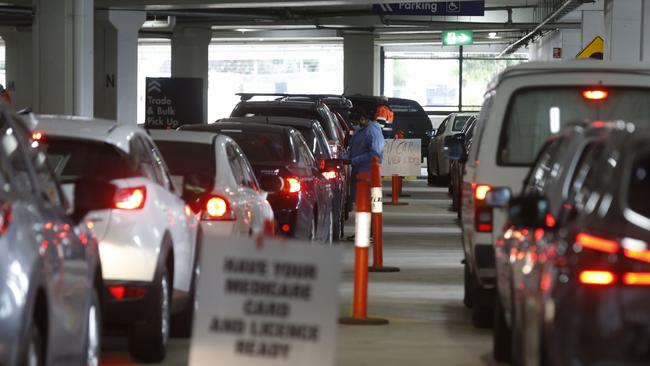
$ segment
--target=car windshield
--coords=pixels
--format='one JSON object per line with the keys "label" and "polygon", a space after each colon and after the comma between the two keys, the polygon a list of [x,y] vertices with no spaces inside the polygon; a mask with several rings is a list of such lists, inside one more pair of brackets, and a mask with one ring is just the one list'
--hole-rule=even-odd
{"label": "car windshield", "polygon": [[650,201],[650,152],[647,152],[639,157],[634,163],[633,165],[627,199],[630,209],[646,217],[650,217],[650,205],[646,204]]}
{"label": "car windshield", "polygon": [[645,120],[650,113],[650,89],[620,88],[609,88],[603,93],[595,93],[587,94],[587,87],[554,87],[544,88],[525,89],[515,93],[510,102],[499,144],[498,161],[499,165],[530,166],[549,135],[558,132],[568,123],[586,120]]}
{"label": "car windshield", "polygon": [[177,176],[187,176],[193,174],[200,173],[207,177],[216,177],[216,162],[215,149],[212,144],[174,141],[155,141],[162,155],[171,174]]}
{"label": "car windshield", "polygon": [[83,178],[87,178],[107,181],[140,175],[125,154],[112,145],[107,143],[74,139],[59,138],[48,136],[45,141],[46,151],[49,163],[62,182],[68,182]]}
{"label": "car windshield", "polygon": [[468,120],[469,120],[471,116],[456,116],[452,127],[452,131],[456,132],[464,130],[463,129],[463,128]]}
{"label": "car windshield", "polygon": [[267,130],[251,130],[229,129],[223,129],[218,132],[230,136],[238,144],[245,154],[252,165],[284,165],[289,163],[292,158],[288,138],[283,132]]}

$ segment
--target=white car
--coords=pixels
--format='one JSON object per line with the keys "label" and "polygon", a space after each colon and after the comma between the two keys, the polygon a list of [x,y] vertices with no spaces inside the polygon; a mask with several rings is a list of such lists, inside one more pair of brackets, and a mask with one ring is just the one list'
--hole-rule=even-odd
{"label": "white car", "polygon": [[103,295],[103,321],[106,327],[128,327],[130,354],[138,359],[147,362],[160,362],[164,357],[173,319],[179,334],[189,335],[194,305],[195,278],[198,271],[198,220],[175,190],[161,155],[146,132],[134,124],[122,124],[112,121],[60,116],[37,116],[32,136],[46,145],[48,160],[63,184],[84,180],[96,181],[100,184],[111,183],[112,190],[97,199],[106,200],[112,209],[91,212],[86,218],[94,224],[94,230],[98,240],[105,291]]}
{"label": "white car", "polygon": [[226,135],[202,132],[151,130],[150,134],[160,150],[179,189],[183,192],[182,196],[194,211],[201,214],[201,226],[204,237],[239,235],[258,235],[264,232],[266,225],[273,225],[274,218],[272,209],[267,199],[267,193],[261,189],[248,160],[236,142]]}
{"label": "white car", "polygon": [[[563,126],[577,120],[646,120],[650,113],[650,68],[633,65],[615,65],[594,61],[581,62],[525,63],[506,70],[488,87],[469,154],[463,179],[462,212],[463,243],[465,254],[465,304],[473,307],[473,323],[478,326],[487,326],[491,323],[494,301],[495,275],[495,254],[494,247],[506,221],[507,215],[503,209],[494,209],[486,205],[487,194],[493,187],[508,187],[513,192],[519,192],[533,162],[549,135],[560,131]],[[456,146],[447,150],[461,152],[463,146]],[[554,170],[563,167],[549,167]],[[450,143],[458,145],[458,141]]]}

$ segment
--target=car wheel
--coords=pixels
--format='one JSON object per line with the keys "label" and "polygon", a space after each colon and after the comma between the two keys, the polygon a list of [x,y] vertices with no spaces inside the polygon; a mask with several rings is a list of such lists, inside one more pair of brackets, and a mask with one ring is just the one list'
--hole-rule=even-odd
{"label": "car wheel", "polygon": [[493,292],[482,288],[475,279],[472,282],[472,324],[478,328],[491,328],[493,321],[493,306],[492,301]]}
{"label": "car wheel", "polygon": [[42,345],[42,339],[39,328],[34,324],[30,324],[28,345],[22,358],[23,360],[22,364],[28,366],[44,366],[44,357]]}
{"label": "car wheel", "polygon": [[495,299],[493,337],[493,355],[496,361],[503,362],[509,362],[511,353],[511,331],[507,324],[505,317],[505,311],[501,303],[499,296],[495,295]]}
{"label": "car wheel", "polygon": [[171,301],[169,277],[166,268],[162,267],[160,273],[157,277],[157,282],[152,290],[155,299],[154,306],[151,310],[149,319],[144,324],[132,326],[129,332],[129,351],[132,356],[140,361],[150,363],[160,362],[165,358],[167,345],[169,336],[170,324]]}
{"label": "car wheel", "polygon": [[333,222],[332,229],[332,240],[330,241],[336,242],[340,240],[341,236],[342,218],[343,214],[340,210],[339,213],[335,218],[332,213],[332,217]]}
{"label": "car wheel", "polygon": [[466,259],[464,262],[464,294],[463,301],[464,305],[468,308],[472,308],[472,277],[470,273],[468,264]]}
{"label": "car wheel", "polygon": [[88,310],[87,319],[87,333],[85,346],[86,360],[85,366],[98,366],[100,361],[101,343],[101,338],[102,330],[100,304],[98,298],[97,291],[93,290],[91,297],[91,303]]}

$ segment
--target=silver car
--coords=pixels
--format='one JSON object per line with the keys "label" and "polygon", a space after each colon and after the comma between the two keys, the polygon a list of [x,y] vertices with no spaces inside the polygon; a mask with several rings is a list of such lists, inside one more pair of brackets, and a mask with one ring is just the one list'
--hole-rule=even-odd
{"label": "silver car", "polygon": [[427,153],[427,162],[428,184],[447,184],[449,177],[449,162],[445,157],[443,150],[445,137],[462,132],[463,128],[468,120],[477,115],[474,113],[452,113],[446,118],[442,122],[429,142]]}
{"label": "silver car", "polygon": [[70,209],[58,184],[51,171],[39,143],[42,135],[32,136],[17,116],[0,105],[0,365],[99,365],[101,327],[98,298],[101,279],[97,251],[97,244],[91,229],[92,223],[79,223],[87,210],[82,207],[85,203],[98,201],[94,184],[78,182],[75,191],[76,208]]}

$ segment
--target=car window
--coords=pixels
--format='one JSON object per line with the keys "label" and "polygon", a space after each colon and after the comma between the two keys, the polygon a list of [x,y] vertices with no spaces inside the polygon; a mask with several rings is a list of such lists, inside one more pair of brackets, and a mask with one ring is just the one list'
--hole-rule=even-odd
{"label": "car window", "polygon": [[223,129],[219,132],[231,137],[243,151],[252,165],[270,165],[285,164],[291,160],[292,156],[287,136],[282,131],[274,130],[269,130],[259,131],[255,130]]}
{"label": "car window", "polygon": [[344,133],[340,125],[336,116],[333,112],[329,111],[328,114],[329,118],[329,122],[331,125],[337,137],[336,141],[341,143],[344,139]]}
{"label": "car window", "polygon": [[226,149],[228,159],[236,184],[240,187],[246,186],[245,181],[245,175],[243,165],[242,167],[241,162],[238,158],[239,154],[235,148],[232,144],[227,144]]}
{"label": "car window", "polygon": [[456,132],[461,131],[462,131],[466,123],[471,117],[466,115],[464,116],[456,116],[453,122],[452,131]]}
{"label": "car window", "polygon": [[602,186],[607,183],[608,179],[607,175],[613,175],[613,168],[608,162],[610,153],[601,143],[595,143],[587,147],[572,180],[571,189],[569,196],[569,202],[573,204],[578,210],[583,211],[589,214],[594,210],[602,195],[598,187]]}
{"label": "car window", "polygon": [[555,157],[560,145],[562,145],[562,140],[559,139],[547,144],[540,153],[537,160],[529,172],[529,175],[526,182],[525,194],[529,194],[534,193],[541,194],[544,192],[544,188],[553,168],[554,158]]}
{"label": "car window", "polygon": [[160,183],[154,164],[145,144],[139,136],[134,136],[129,142],[131,163],[134,169],[139,175],[149,179],[154,182]]}
{"label": "car window", "polygon": [[450,119],[450,117],[448,117],[443,120],[443,121],[439,126],[436,132],[436,135],[434,136],[440,136],[444,134],[447,124]]}
{"label": "car window", "polygon": [[494,92],[487,95],[482,106],[479,116],[474,128],[475,128],[474,134],[477,138],[477,141],[472,143],[470,151],[469,160],[472,161],[476,161],[481,147],[482,132],[486,127],[487,121],[489,117],[493,104],[495,96]]}
{"label": "car window", "polygon": [[6,157],[8,165],[12,173],[12,179],[15,184],[15,187],[24,191],[34,193],[34,186],[29,171],[27,159],[21,150],[18,142],[17,133],[4,119],[0,125],[0,144],[2,148],[2,154]]}
{"label": "car window", "polygon": [[650,152],[646,152],[637,157],[632,165],[631,175],[629,180],[629,184],[627,198],[627,203],[630,209],[646,217],[650,217],[650,205],[647,204],[650,202]]}
{"label": "car window", "polygon": [[244,154],[238,146],[234,145],[233,146],[240,169],[241,167],[242,179],[243,185],[256,191],[259,191],[258,183],[253,171],[249,163]]}
{"label": "car window", "polygon": [[512,97],[503,125],[503,129],[499,143],[498,164],[508,166],[530,166],[534,160],[535,156],[550,134],[557,133],[568,123],[585,120],[646,120],[650,112],[650,103],[646,103],[650,96],[650,89],[621,88],[608,88],[606,99],[596,100],[589,99],[582,95],[584,87],[545,87],[525,89],[515,92]]}
{"label": "car window", "polygon": [[156,174],[158,182],[165,188],[171,191],[175,191],[174,190],[171,179],[170,179],[168,170],[162,155],[156,146],[152,144],[149,140],[143,138],[144,141],[151,155],[154,166],[154,170]]}
{"label": "car window", "polygon": [[305,141],[301,134],[294,134],[297,162],[299,166],[308,167],[312,167],[316,166],[314,157],[309,150]]}
{"label": "car window", "polygon": [[188,176],[194,174],[198,174],[207,177],[212,181],[216,175],[216,161],[215,148],[213,144],[200,143],[176,141],[167,141],[157,140],[156,145],[161,153],[171,174],[175,176]]}

